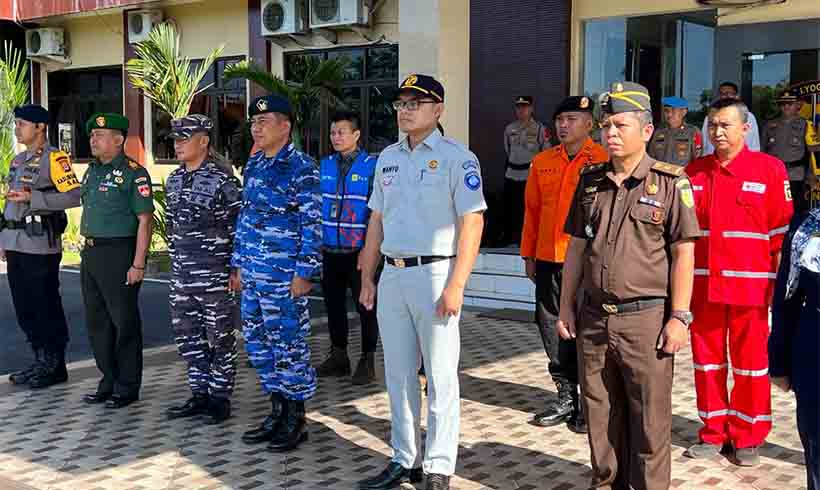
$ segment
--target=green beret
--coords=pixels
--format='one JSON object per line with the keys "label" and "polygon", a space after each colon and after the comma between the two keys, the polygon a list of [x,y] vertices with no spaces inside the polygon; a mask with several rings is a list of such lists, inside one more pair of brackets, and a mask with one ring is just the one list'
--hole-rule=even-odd
{"label": "green beret", "polygon": [[651,111],[651,100],[648,90],[643,86],[637,83],[624,81],[613,83],[609,92],[602,94],[601,99],[601,108],[603,113],[610,114],[616,114],[625,112],[646,111]]}
{"label": "green beret", "polygon": [[111,113],[96,113],[90,117],[86,124],[86,131],[89,136],[94,129],[109,129],[122,131],[125,135],[128,131],[129,125],[129,120],[125,117],[119,114]]}

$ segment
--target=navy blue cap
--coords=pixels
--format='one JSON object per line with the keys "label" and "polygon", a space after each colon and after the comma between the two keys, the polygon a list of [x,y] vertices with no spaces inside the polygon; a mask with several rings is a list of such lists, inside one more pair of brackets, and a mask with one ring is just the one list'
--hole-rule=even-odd
{"label": "navy blue cap", "polygon": [[276,95],[268,95],[255,98],[250,104],[248,110],[249,117],[261,114],[272,113],[278,113],[290,116],[292,113],[292,106],[287,98]]}
{"label": "navy blue cap", "polygon": [[43,123],[47,124],[49,121],[49,115],[47,110],[40,105],[32,104],[28,104],[19,106],[14,109],[14,114],[15,118],[23,119],[32,123]]}
{"label": "navy blue cap", "polygon": [[411,74],[403,81],[399,88],[399,93],[411,93],[429,96],[439,103],[444,103],[444,86],[437,80],[430,76],[422,74]]}
{"label": "navy blue cap", "polygon": [[662,105],[665,107],[669,107],[679,109],[688,108],[688,102],[684,98],[676,96],[662,97]]}

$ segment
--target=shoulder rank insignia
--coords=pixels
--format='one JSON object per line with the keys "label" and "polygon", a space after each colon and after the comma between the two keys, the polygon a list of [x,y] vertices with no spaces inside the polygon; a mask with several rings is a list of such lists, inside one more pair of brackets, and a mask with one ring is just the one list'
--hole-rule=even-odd
{"label": "shoulder rank insignia", "polygon": [[133,170],[140,168],[140,165],[137,163],[131,160],[129,160],[128,163],[129,168],[130,168]]}
{"label": "shoulder rank insignia", "polygon": [[683,175],[684,171],[684,167],[663,162],[657,162],[652,165],[651,169],[657,172],[677,177]]}
{"label": "shoulder rank insignia", "polygon": [[587,165],[582,168],[580,174],[585,175],[601,171],[604,171],[607,167],[609,163],[599,163],[597,164]]}

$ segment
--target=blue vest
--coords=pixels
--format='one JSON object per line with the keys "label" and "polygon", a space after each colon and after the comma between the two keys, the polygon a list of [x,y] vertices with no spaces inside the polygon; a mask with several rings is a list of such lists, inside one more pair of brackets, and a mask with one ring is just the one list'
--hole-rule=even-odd
{"label": "blue vest", "polygon": [[345,175],[340,175],[340,155],[337,153],[321,159],[321,176],[323,243],[326,248],[359,250],[363,247],[370,213],[368,201],[378,157],[368,155],[365,151],[361,151]]}

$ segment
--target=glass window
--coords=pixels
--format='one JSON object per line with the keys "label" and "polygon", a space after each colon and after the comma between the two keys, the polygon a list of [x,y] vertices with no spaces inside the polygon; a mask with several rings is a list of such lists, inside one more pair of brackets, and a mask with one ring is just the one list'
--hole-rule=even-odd
{"label": "glass window", "polygon": [[[231,159],[237,148],[237,140],[241,138],[242,125],[246,117],[246,97],[245,82],[241,80],[225,82],[222,77],[225,67],[243,58],[224,58],[215,61],[199,86],[203,87],[216,82],[207,89],[194,97],[189,112],[193,114],[204,114],[213,120],[214,126],[211,136],[213,149]],[[173,143],[168,137],[171,117],[157,107],[152,107],[153,147],[154,159],[158,161],[175,159]],[[192,67],[198,66],[201,61],[192,61]]]}
{"label": "glass window", "polygon": [[[380,45],[380,46],[285,54],[285,67],[286,79],[298,82],[304,77],[305,60],[309,57],[323,59],[346,58],[348,62],[340,96],[345,106],[340,108],[359,113],[361,119],[362,143],[369,152],[375,153],[397,140],[398,130],[395,115],[390,104],[394,100],[398,83],[398,47],[393,45]],[[324,102],[314,112],[304,129],[305,142],[303,148],[315,158],[326,154],[331,150],[329,142],[329,116],[336,110]]]}
{"label": "glass window", "polygon": [[366,147],[368,152],[373,153],[379,153],[386,147],[396,142],[398,134],[398,128],[396,115],[391,104],[397,97],[397,89],[396,85],[388,85],[384,86],[376,86],[370,88],[368,112],[369,132]]}
{"label": "glass window", "polygon": [[590,21],[585,24],[584,68],[584,94],[595,97],[609,89],[609,85],[614,81],[624,79],[626,75],[626,60],[627,56],[626,35],[626,21],[622,18],[617,18],[597,21]]}
{"label": "glass window", "polygon": [[688,121],[700,128],[706,116],[712,95],[714,60],[714,27],[691,22],[682,22],[682,57],[680,66],[681,80],[681,96],[687,100],[689,106]]}
{"label": "glass window", "polygon": [[793,83],[817,78],[820,50],[801,50],[797,51],[774,53],[764,53],[748,54],[744,56],[743,69],[743,95],[751,92],[752,110],[760,121],[774,118],[779,115],[779,109],[775,100],[787,87]]}
{"label": "glass window", "polygon": [[68,152],[74,160],[92,159],[85,124],[92,115],[98,112],[108,112],[123,113],[123,83],[121,66],[90,70],[68,70],[51,72],[48,76],[49,96],[48,100],[50,117],[49,128],[49,143]]}

